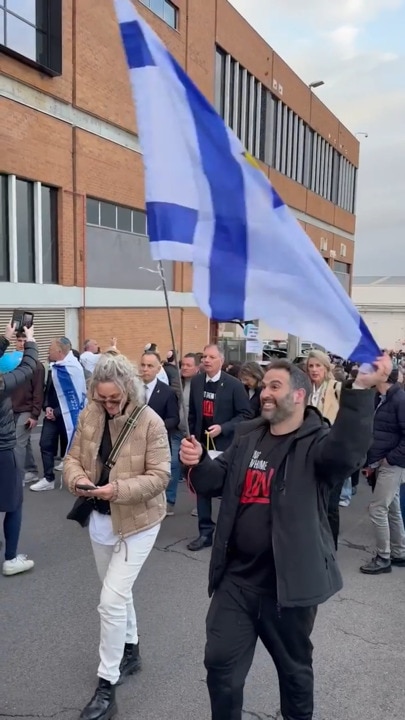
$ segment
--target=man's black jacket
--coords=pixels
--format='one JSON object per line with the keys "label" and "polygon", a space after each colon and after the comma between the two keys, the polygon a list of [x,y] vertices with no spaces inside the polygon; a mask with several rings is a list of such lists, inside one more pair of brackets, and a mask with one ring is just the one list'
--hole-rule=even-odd
{"label": "man's black jacket", "polygon": [[385,398],[382,402],[378,393],[375,400],[376,408],[374,420],[373,437],[373,441],[368,454],[367,465],[372,465],[386,459],[389,465],[405,468],[405,392],[398,382],[390,387]]}
{"label": "man's black jacket", "polygon": [[[349,476],[361,466],[371,442],[375,392],[367,390],[343,390],[341,397],[341,406],[333,428],[329,427],[315,408],[307,407],[303,424],[291,438],[284,455],[275,471],[271,489],[272,517],[272,542],[277,578],[278,603],[282,606],[287,607],[316,605],[325,601],[342,588],[342,579],[336,562],[333,542],[327,516],[329,489]],[[191,483],[198,494],[212,497],[222,496],[209,573],[209,595],[217,589],[225,573],[228,559],[228,547],[237,514],[246,471],[253,453],[264,433],[269,431],[269,424],[261,418],[240,424],[236,429],[234,441],[225,453],[212,461],[205,452],[199,465],[191,469],[190,476]]]}
{"label": "man's black jacket", "polygon": [[[249,399],[242,382],[222,371],[217,387],[212,425],[217,424],[221,426],[221,434],[215,438],[215,448],[219,451],[224,451],[231,445],[235,429],[240,422],[253,418],[253,413],[250,408]],[[189,417],[190,432],[200,440],[203,426],[203,398],[206,376],[202,373],[192,377],[190,392]]]}
{"label": "man's black jacket", "polygon": [[[23,356],[20,365],[12,371],[4,374],[0,374],[0,451],[9,450],[14,448],[16,443],[16,432],[12,402],[10,397],[16,388],[26,383],[33,375],[37,367],[38,353],[36,344],[32,342],[26,342]],[[4,337],[0,337],[0,358],[5,353],[9,345],[9,341]]]}

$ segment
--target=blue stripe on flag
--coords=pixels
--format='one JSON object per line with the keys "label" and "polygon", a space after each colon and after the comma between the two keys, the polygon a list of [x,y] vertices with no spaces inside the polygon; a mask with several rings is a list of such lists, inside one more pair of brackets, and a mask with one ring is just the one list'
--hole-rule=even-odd
{"label": "blue stripe on flag", "polygon": [[194,235],[198,219],[198,211],[190,208],[170,203],[160,202],[146,202],[147,211],[148,232],[152,244],[155,238],[161,240],[193,245]]}
{"label": "blue stripe on flag", "polygon": [[155,66],[156,64],[152,56],[143,34],[141,27],[137,21],[132,21],[119,24],[123,44],[129,69],[134,69],[144,67]]}
{"label": "blue stripe on flag", "polygon": [[361,363],[369,363],[376,359],[376,343],[370,331],[361,316],[359,316],[359,327],[361,334],[361,336],[357,346],[353,350],[348,360]]}
{"label": "blue stripe on flag", "polygon": [[273,201],[273,209],[277,209],[285,205],[285,204],[281,198],[273,187],[269,182],[269,188],[270,188]]}
{"label": "blue stripe on flag", "polygon": [[232,153],[225,125],[223,121],[196,88],[185,72],[171,56],[169,56],[179,80],[184,87],[195,124],[202,164],[210,188],[215,220],[215,225],[210,262],[210,296],[211,318],[221,321],[244,317],[244,306],[246,286],[248,242],[244,180],[241,167]]}
{"label": "blue stripe on flag", "polygon": [[66,366],[56,365],[54,367],[65,399],[73,427],[73,431],[76,428],[79,415],[83,407],[83,399],[79,399],[78,395],[71,376]]}

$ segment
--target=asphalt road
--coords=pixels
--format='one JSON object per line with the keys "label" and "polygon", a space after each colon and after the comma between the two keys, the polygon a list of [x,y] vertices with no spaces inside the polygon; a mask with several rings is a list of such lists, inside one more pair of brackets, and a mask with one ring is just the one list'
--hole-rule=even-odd
{"label": "asphalt road", "polygon": [[[32,573],[8,578],[0,577],[0,718],[75,720],[94,691],[98,659],[98,615],[96,610],[100,588],[86,531],[65,519],[73,500],[65,490],[34,494],[25,489],[24,519],[20,551],[29,553],[37,563]],[[320,608],[314,635],[316,686],[316,720],[403,720],[403,681],[405,674],[405,569],[395,568],[390,576],[369,577],[359,574],[358,567],[371,553],[372,538],[366,508],[369,492],[363,485],[350,508],[342,510],[343,528],[339,558],[345,581],[344,591]],[[196,520],[189,515],[194,501],[182,485],[177,516],[165,520],[156,545],[134,588],[144,666],[142,671],[117,690],[120,720],[209,720],[210,712],[203,664],[204,622],[208,604],[207,591],[208,549],[194,555],[186,550],[187,541],[196,535]],[[276,673],[262,646],[258,646],[254,663],[246,685],[244,720],[261,720],[280,717]]]}

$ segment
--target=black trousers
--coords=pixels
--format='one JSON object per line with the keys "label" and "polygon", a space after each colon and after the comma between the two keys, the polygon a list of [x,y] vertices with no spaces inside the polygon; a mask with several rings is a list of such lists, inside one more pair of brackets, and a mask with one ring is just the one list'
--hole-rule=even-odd
{"label": "black trousers", "polygon": [[330,493],[328,504],[328,518],[330,527],[334,541],[336,551],[338,548],[338,540],[340,528],[340,520],[339,503],[344,481],[333,487]]}
{"label": "black trousers", "polygon": [[50,482],[55,481],[54,468],[54,460],[57,454],[60,441],[61,456],[64,457],[67,446],[67,437],[64,422],[62,417],[58,417],[55,421],[44,419],[40,440],[40,446],[45,478]]}
{"label": "black trousers", "polygon": [[276,600],[244,589],[225,579],[213,597],[206,621],[207,639],[205,654],[205,664],[207,671],[207,683],[211,701],[212,720],[242,720],[243,691],[247,675],[252,663],[258,638],[260,638],[274,661],[278,674],[282,717],[286,720],[313,720],[313,693],[312,644],[310,639],[318,607],[278,608]]}

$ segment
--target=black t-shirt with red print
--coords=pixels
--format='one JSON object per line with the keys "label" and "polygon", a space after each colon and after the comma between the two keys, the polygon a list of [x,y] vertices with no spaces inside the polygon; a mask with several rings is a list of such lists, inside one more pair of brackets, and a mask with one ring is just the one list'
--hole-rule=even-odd
{"label": "black t-shirt with red print", "polygon": [[202,434],[200,441],[205,448],[207,441],[206,432],[210,426],[214,424],[213,422],[215,405],[215,401],[218,384],[218,381],[215,382],[206,380],[204,386],[202,416]]}
{"label": "black t-shirt with red print", "polygon": [[229,561],[226,572],[227,576],[234,582],[249,589],[277,597],[277,585],[272,544],[272,516],[271,493],[275,470],[280,465],[280,458],[284,453],[283,445],[290,440],[291,434],[279,436],[272,435],[267,431],[254,451],[247,470],[240,499],[238,512],[229,546]]}

